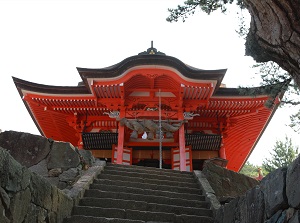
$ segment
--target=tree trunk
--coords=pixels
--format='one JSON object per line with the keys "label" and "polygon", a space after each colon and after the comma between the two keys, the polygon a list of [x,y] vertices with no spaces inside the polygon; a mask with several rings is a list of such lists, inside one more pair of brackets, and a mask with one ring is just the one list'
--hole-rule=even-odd
{"label": "tree trunk", "polygon": [[295,81],[295,82],[300,88],[300,0],[244,0],[245,4],[251,15],[251,23],[246,42],[246,54],[253,57],[258,62],[274,61],[275,62],[289,73]]}

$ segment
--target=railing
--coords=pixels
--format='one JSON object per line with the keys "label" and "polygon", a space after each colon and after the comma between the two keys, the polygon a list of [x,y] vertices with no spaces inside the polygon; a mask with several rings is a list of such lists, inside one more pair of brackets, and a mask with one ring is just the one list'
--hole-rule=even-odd
{"label": "railing", "polygon": [[[97,150],[97,149],[106,150],[111,150],[113,144],[117,145],[118,141],[118,133],[101,133],[97,132],[99,133],[82,133],[82,137],[85,150],[86,149]],[[186,146],[192,146],[192,150],[219,150],[221,146],[222,139],[222,135],[204,134],[194,133],[192,134],[185,134],[185,141]]]}
{"label": "railing", "polygon": [[82,137],[85,150],[86,149],[90,149],[94,150],[101,149],[107,149],[111,150],[112,149],[112,145],[114,144],[116,145],[118,141],[118,133],[82,133]]}
{"label": "railing", "polygon": [[221,146],[222,138],[222,136],[220,135],[204,134],[195,133],[191,134],[185,134],[185,142],[186,146],[192,146],[192,150],[219,150]]}

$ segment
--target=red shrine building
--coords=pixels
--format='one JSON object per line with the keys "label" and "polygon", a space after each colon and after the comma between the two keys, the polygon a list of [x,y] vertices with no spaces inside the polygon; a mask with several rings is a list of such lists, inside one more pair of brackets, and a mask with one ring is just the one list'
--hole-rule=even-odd
{"label": "red shrine building", "polygon": [[220,160],[227,164],[227,168],[238,172],[250,155],[272,117],[280,101],[278,96],[272,109],[264,106],[269,97],[265,94],[252,95],[242,94],[240,89],[232,88],[227,88],[221,83],[227,69],[215,70],[203,70],[192,67],[173,57],[168,56],[152,47],[147,50],[135,56],[130,57],[112,66],[99,69],[77,68],[82,81],[76,86],[51,86],[33,83],[13,77],[14,82],[27,109],[40,132],[43,136],[59,141],[69,142],[81,149],[90,150],[94,156],[103,159],[119,164],[153,166],[188,171],[195,169],[201,169],[205,160],[210,159]]}

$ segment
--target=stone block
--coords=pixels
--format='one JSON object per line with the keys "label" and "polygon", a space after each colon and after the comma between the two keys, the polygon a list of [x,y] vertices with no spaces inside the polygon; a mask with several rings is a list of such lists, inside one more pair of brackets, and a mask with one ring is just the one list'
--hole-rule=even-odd
{"label": "stone block", "polygon": [[286,184],[286,173],[287,169],[285,168],[280,168],[272,172],[265,177],[263,179],[260,184],[261,189],[264,195],[265,206],[265,210],[267,218],[271,218],[279,209],[283,210],[289,207],[286,198],[285,190]]}
{"label": "stone block", "polygon": [[6,209],[3,204],[1,198],[0,200],[0,214],[1,212],[0,217],[0,222],[3,223],[10,223],[10,221],[5,215],[6,211],[5,211]]}
{"label": "stone block", "polygon": [[256,180],[241,174],[226,169],[215,164],[211,162],[206,162],[202,172],[205,176],[209,182],[217,197],[219,201],[223,200],[224,201],[230,200],[238,196],[244,195],[246,191],[256,186],[259,182]]}
{"label": "stone block", "polygon": [[256,187],[246,192],[245,197],[245,210],[244,214],[242,214],[245,221],[240,221],[243,222],[264,222],[265,217],[264,212],[265,214],[264,199],[264,195],[260,189],[259,185],[258,187],[257,185]]}
{"label": "stone block", "polygon": [[60,190],[66,189],[68,186],[69,185],[65,182],[60,182],[60,180],[57,186]]}
{"label": "stone block", "polygon": [[295,211],[294,215],[292,217],[288,222],[289,223],[300,223],[300,221],[299,210],[298,210],[296,211]]}
{"label": "stone block", "polygon": [[61,168],[62,170],[66,170],[70,168],[75,168],[79,165],[80,161],[78,153],[76,151],[75,147],[70,144],[71,143],[60,142],[54,141],[51,148],[51,152],[49,153],[48,160],[47,169]]}
{"label": "stone block", "polygon": [[237,216],[235,215],[237,215],[236,211],[238,210],[238,204],[240,204],[244,201],[239,201],[244,198],[240,197],[239,197],[235,199],[231,201],[231,202],[224,205],[224,212],[222,221],[219,222],[226,223],[238,222],[237,220],[236,222]]}
{"label": "stone block", "polygon": [[52,188],[53,186],[44,178],[34,173],[32,173],[30,188],[32,196],[32,202],[41,207],[47,210],[51,210],[52,206]]}
{"label": "stone block", "polygon": [[267,223],[276,223],[281,215],[282,214],[282,210],[280,210],[276,212],[271,218],[264,222]]}
{"label": "stone block", "polygon": [[42,223],[46,222],[47,214],[48,216],[47,210],[44,209],[32,203],[31,203],[28,209],[28,212],[23,223],[31,223],[35,222]]}
{"label": "stone block", "polygon": [[41,176],[47,177],[48,175],[47,162],[45,158],[44,160],[43,160],[37,164],[32,166],[28,168],[30,171],[35,173]]}
{"label": "stone block", "polygon": [[28,209],[30,205],[31,197],[30,189],[28,188],[23,191],[17,192],[19,193],[14,194],[11,200],[10,210],[11,214],[12,222],[23,222],[25,217],[28,212]]}
{"label": "stone block", "polygon": [[6,192],[1,186],[0,188],[0,199],[2,202],[5,209],[8,209],[10,206],[10,198],[8,194]]}
{"label": "stone block", "polygon": [[300,158],[298,155],[298,158],[293,161],[289,166],[287,170],[286,181],[286,194],[288,201],[289,206],[298,209],[300,208],[300,163]]}
{"label": "stone block", "polygon": [[50,150],[50,143],[47,138],[42,136],[34,135],[27,133],[11,131],[6,131],[0,134],[0,146],[6,149],[10,152],[11,156],[21,164],[28,167],[35,165],[45,158],[49,154]]}
{"label": "stone block", "polygon": [[61,182],[65,182],[69,185],[73,184],[76,179],[78,178],[79,174],[79,170],[76,168],[71,168],[65,171],[61,174],[59,175],[59,179]]}
{"label": "stone block", "polygon": [[63,172],[61,168],[53,168],[55,169],[50,169],[48,172],[48,176],[51,177],[57,177]]}
{"label": "stone block", "polygon": [[72,211],[73,207],[73,200],[68,196],[62,192],[63,191],[58,190],[58,209],[56,217],[57,217],[56,222],[63,222],[63,219],[67,217],[71,216]]}
{"label": "stone block", "polygon": [[60,191],[56,188],[58,187],[52,187],[52,193],[51,191],[52,197],[52,203],[51,212],[55,212],[56,213],[59,209],[59,195],[58,195]]}
{"label": "stone block", "polygon": [[24,189],[29,185],[30,181],[30,176],[31,172],[25,167],[23,166],[14,159],[8,152],[8,151],[0,147],[0,183],[1,187],[7,191],[16,192]]}
{"label": "stone block", "polygon": [[56,187],[58,187],[59,183],[59,178],[57,177],[45,177],[46,180],[52,185]]}
{"label": "stone block", "polygon": [[91,166],[95,163],[95,159],[93,155],[92,156],[92,152],[87,150],[78,150],[79,154],[83,157],[84,161],[90,166]]}

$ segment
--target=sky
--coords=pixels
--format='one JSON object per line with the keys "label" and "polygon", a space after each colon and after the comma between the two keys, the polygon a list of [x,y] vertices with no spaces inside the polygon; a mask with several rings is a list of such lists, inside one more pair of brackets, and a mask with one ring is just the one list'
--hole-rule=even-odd
{"label": "sky", "polygon": [[[152,40],[156,49],[169,55],[177,58],[187,64],[202,69],[229,69],[222,83],[230,87],[258,85],[260,78],[251,67],[254,63],[251,57],[245,56],[244,41],[236,32],[238,28],[239,19],[233,6],[226,15],[219,13],[213,13],[209,16],[199,11],[185,22],[169,23],[165,21],[169,13],[167,9],[175,7],[184,0],[56,0],[0,0],[0,105],[0,127],[2,131],[11,130],[39,134],[20,97],[12,80],[12,76],[29,81],[46,85],[75,86],[81,79],[75,67],[94,68],[101,68],[113,65],[130,56],[136,55],[150,47]],[[295,133],[287,126],[292,108],[281,108],[277,111],[251,156],[249,162],[259,165],[263,159],[270,156],[270,152],[274,147],[276,140],[284,140],[285,136],[291,137],[295,145],[300,145],[299,135]]]}

